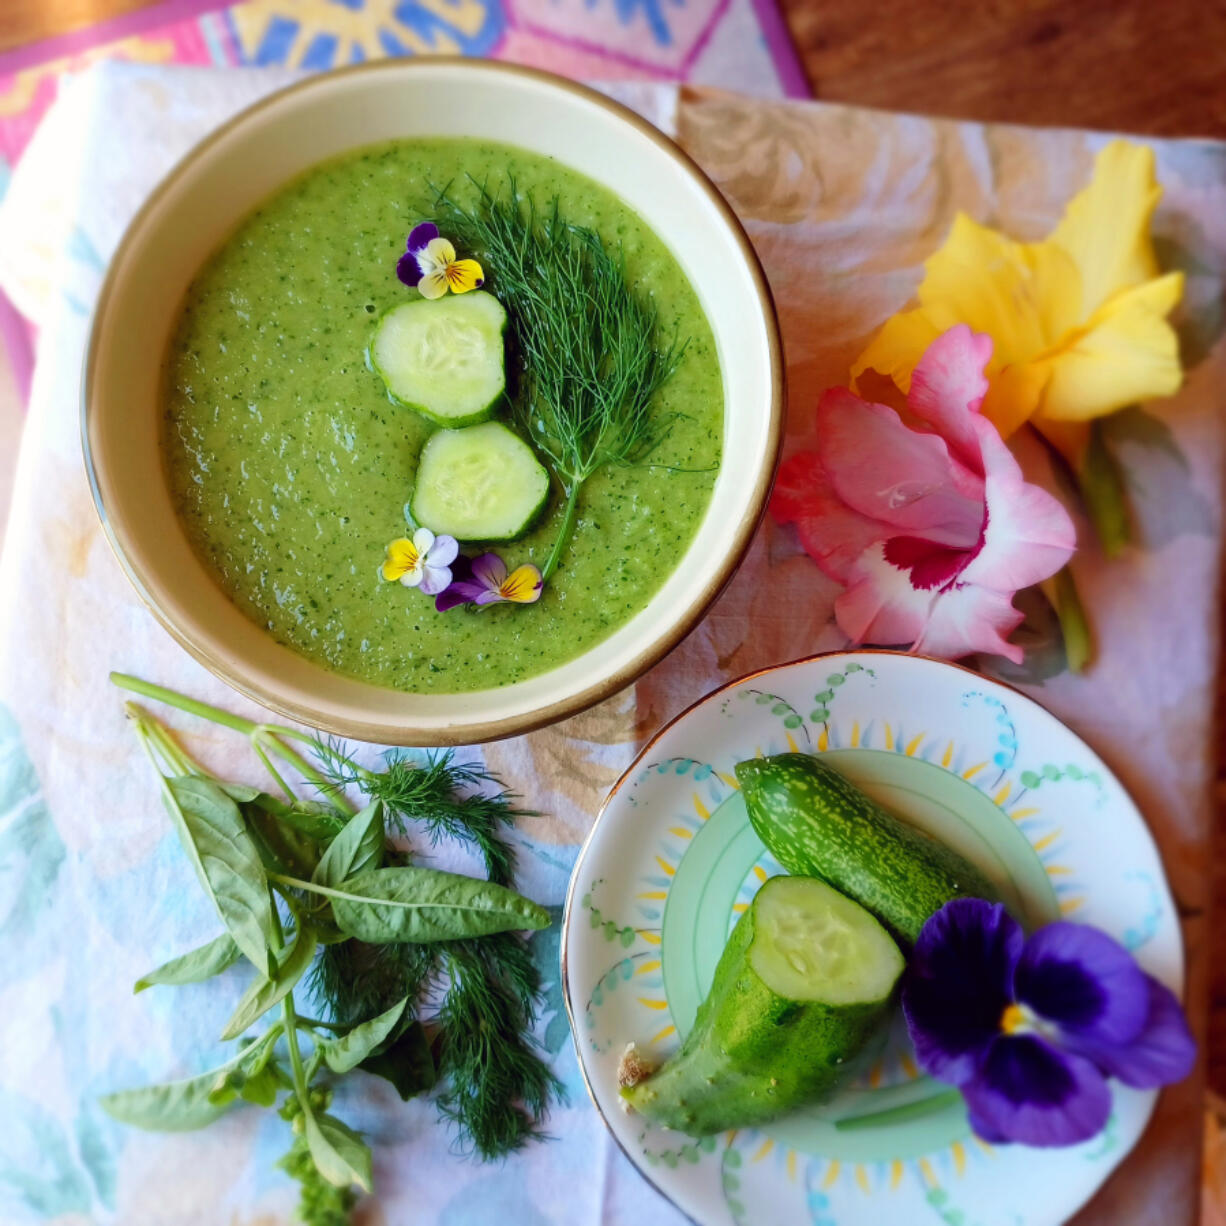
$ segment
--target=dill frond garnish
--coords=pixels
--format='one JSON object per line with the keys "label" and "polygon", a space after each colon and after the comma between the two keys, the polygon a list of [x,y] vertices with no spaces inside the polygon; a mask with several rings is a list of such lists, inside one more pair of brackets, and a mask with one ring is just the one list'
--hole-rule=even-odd
{"label": "dill frond garnish", "polygon": [[[382,800],[389,825],[402,834],[409,833],[412,824],[419,824],[432,843],[447,838],[470,844],[483,858],[489,880],[500,885],[509,884],[515,869],[515,851],[502,835],[519,818],[537,814],[514,806],[515,796],[503,786],[502,781],[478,764],[458,763],[452,750],[429,756],[422,764],[406,756],[389,758],[384,771],[371,771],[357,765],[336,743],[319,740],[314,746],[314,755],[334,789],[357,786],[369,800]],[[493,794],[483,789],[498,788]]]}
{"label": "dill frond garnish", "polygon": [[675,338],[662,343],[656,310],[648,297],[630,285],[623,255],[611,252],[593,230],[568,223],[560,216],[558,198],[541,211],[530,196],[520,197],[513,177],[508,176],[506,191],[495,193],[480,184],[477,205],[464,208],[445,189],[438,193],[434,212],[469,248],[482,253],[490,287],[509,312],[518,360],[519,390],[514,407],[519,424],[550,465],[566,499],[557,538],[541,572],[545,582],[553,574],[574,529],[582,484],[602,466],[641,463],[667,431],[669,422],[653,411],[652,398],[677,367],[687,345]]}

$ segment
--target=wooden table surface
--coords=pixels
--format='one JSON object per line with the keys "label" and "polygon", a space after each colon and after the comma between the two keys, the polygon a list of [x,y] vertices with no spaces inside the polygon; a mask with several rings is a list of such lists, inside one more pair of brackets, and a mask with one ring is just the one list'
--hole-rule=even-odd
{"label": "wooden table surface", "polygon": [[[1161,135],[1226,137],[1226,0],[873,0],[781,0],[786,17],[816,97],[862,105],[983,120],[1086,127]],[[82,27],[136,9],[148,0],[0,0],[0,51]],[[1214,957],[1208,1084],[1226,1099],[1226,960]],[[1226,869],[1216,868],[1214,932],[1226,922]],[[1216,844],[1226,850],[1220,834],[1226,822],[1226,773],[1219,769]],[[1219,708],[1226,713],[1226,685],[1219,685]],[[1226,863],[1226,857],[1214,854],[1214,865]]]}

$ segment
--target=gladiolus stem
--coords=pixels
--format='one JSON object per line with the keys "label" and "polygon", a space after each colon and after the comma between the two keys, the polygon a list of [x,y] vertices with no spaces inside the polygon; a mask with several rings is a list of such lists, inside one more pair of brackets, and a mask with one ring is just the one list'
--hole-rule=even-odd
{"label": "gladiolus stem", "polygon": [[1082,672],[1092,660],[1094,653],[1094,641],[1091,629],[1077,591],[1071,569],[1067,565],[1054,576],[1042,582],[1040,586],[1055,611],[1060,625],[1064,643],[1067,666],[1072,673],[1077,674]]}
{"label": "gladiolus stem", "polygon": [[1117,558],[1132,538],[1132,525],[1123,475],[1119,465],[1107,448],[1103,437],[1101,420],[1095,420],[1091,425],[1089,440],[1079,464],[1074,468],[1082,500],[1107,558]]}

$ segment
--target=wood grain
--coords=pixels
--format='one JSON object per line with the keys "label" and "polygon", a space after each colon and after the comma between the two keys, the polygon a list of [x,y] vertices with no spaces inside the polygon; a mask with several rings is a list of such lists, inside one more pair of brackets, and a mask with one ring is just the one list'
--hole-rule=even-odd
{"label": "wood grain", "polygon": [[105,20],[125,15],[147,5],[152,0],[0,0],[0,52],[30,43],[76,31]]}
{"label": "wood grain", "polygon": [[934,0],[782,0],[786,18],[817,97],[868,106],[994,121],[1097,128],[1174,136],[1226,136],[1226,2],[1219,0]]}

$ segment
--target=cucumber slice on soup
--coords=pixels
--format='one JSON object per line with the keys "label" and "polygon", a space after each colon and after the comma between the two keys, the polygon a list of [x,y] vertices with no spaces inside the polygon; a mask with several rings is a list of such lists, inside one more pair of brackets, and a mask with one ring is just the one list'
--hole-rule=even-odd
{"label": "cucumber slice on soup", "polygon": [[869,912],[816,878],[778,876],[767,880],[734,928],[715,971],[713,985],[679,1051],[649,1075],[625,1056],[619,1076],[628,1105],[651,1121],[696,1137],[766,1122],[798,1106],[830,1098],[854,1069],[853,1059],[887,1019],[904,962],[895,941]]}
{"label": "cucumber slice on soup", "polygon": [[446,534],[462,541],[505,541],[515,539],[530,528],[548,501],[549,476],[527,443],[501,423],[488,422],[470,427],[437,431],[428,439],[420,454],[415,487],[410,505],[414,520],[437,534]]}
{"label": "cucumber slice on soup", "polygon": [[505,349],[503,337],[508,315],[500,302],[489,292],[474,291],[437,300],[412,300],[392,308],[380,318],[370,345],[370,363],[383,380],[392,399],[443,427],[462,427],[490,419],[500,405],[505,389]]}

